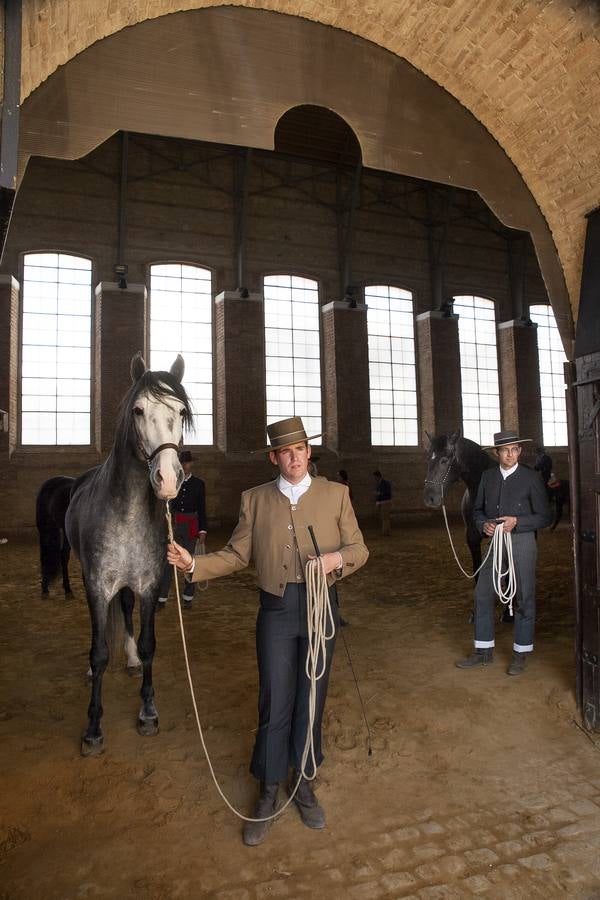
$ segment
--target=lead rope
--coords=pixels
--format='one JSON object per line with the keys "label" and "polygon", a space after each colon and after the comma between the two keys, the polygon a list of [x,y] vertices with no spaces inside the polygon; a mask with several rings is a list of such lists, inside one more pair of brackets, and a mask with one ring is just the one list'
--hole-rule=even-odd
{"label": "lead rope", "polygon": [[[173,565],[181,637],[188,681],[198,731],[204,753],[214,785],[226,805],[237,817],[246,822],[267,822],[279,817],[292,802],[303,778],[309,781],[314,780],[317,768],[315,756],[313,731],[316,712],[316,683],[324,675],[326,667],[326,642],[335,636],[335,624],[332,615],[326,579],[321,558],[307,561],[305,570],[307,594],[308,632],[308,649],[306,663],[306,674],[310,681],[309,694],[309,720],[306,739],[298,779],[287,801],[272,815],[262,818],[248,817],[239,812],[230,802],[223,792],[217,780],[205,741],[198,711],[189,661],[181,607],[177,568]],[[167,501],[165,514],[169,541],[173,543],[173,536],[171,512]],[[312,775],[306,775],[306,763],[309,757],[312,765]],[[330,624],[330,630],[327,629],[327,620]]]}

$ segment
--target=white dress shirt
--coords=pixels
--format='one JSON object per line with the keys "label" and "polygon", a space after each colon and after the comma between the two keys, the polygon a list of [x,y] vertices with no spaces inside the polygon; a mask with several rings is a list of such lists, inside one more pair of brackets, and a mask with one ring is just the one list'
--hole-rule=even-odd
{"label": "white dress shirt", "polygon": [[509,469],[504,469],[504,468],[500,466],[500,470],[503,478],[505,481],[507,477],[508,477],[515,472],[518,467],[519,463],[517,462],[516,464]]}
{"label": "white dress shirt", "polygon": [[288,481],[280,474],[277,480],[277,487],[288,499],[292,505],[295,505],[303,494],[307,491],[310,486],[312,479],[308,472],[299,483],[293,484]]}

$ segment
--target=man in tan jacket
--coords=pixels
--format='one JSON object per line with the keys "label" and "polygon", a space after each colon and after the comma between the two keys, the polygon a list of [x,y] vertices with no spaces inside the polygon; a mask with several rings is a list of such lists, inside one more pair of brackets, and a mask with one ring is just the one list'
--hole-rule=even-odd
{"label": "man in tan jacket", "polygon": [[[267,426],[270,447],[264,449],[280,473],[277,479],[242,493],[239,521],[225,549],[193,559],[185,549],[174,543],[169,546],[167,558],[195,582],[234,573],[254,562],[261,596],[256,635],[259,676],[259,723],[250,771],[260,782],[260,795],[252,817],[265,818],[275,811],[279,783],[287,781],[290,765],[294,771],[290,784],[295,786],[308,731],[309,680],[304,672],[308,646],[305,571],[307,560],[316,555],[307,526],[312,526],[321,554],[329,588],[331,607],[337,629],[339,620],[335,582],[362,567],[369,556],[345,486],[308,475],[311,448],[300,417],[293,417]],[[326,818],[309,781],[303,778],[294,799],[305,826],[322,829]],[[335,641],[327,641],[326,674],[318,681],[313,737],[317,766],[322,763],[321,726]],[[270,822],[249,822],[244,825],[243,838],[247,845],[256,845],[264,841]]]}

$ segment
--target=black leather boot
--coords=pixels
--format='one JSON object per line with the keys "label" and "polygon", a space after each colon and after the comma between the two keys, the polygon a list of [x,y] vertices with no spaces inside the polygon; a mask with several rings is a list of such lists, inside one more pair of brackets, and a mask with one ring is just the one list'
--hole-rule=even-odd
{"label": "black leather boot", "polygon": [[473,652],[468,656],[455,662],[455,666],[461,668],[469,668],[479,666],[485,666],[493,663],[493,648],[475,648]]}
{"label": "black leather boot", "polygon": [[[252,813],[252,819],[265,819],[272,815],[275,811],[278,791],[279,787],[279,783],[267,784],[261,781],[260,788],[260,795]],[[270,826],[273,820],[267,821],[245,822],[243,829],[243,842],[248,846],[257,846],[263,842]]]}
{"label": "black leather boot", "polygon": [[527,658],[529,654],[527,652],[523,653],[524,652],[513,651],[512,659],[506,673],[514,676],[522,674],[525,670],[527,663]]}
{"label": "black leather boot", "polygon": [[[314,829],[321,829],[325,827],[326,821],[324,810],[319,803],[313,791],[313,782],[309,781],[302,777],[297,791],[294,797],[294,802],[298,809],[303,823],[308,827]],[[292,777],[288,790],[289,795],[292,793],[298,781],[299,773],[294,771]]]}

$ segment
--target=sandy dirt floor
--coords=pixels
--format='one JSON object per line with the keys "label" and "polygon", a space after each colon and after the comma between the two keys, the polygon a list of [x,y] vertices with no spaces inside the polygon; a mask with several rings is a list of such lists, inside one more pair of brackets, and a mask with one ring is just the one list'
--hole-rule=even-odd
{"label": "sandy dirt floor", "polygon": [[[118,668],[105,675],[104,699],[105,754],[97,759],[81,759],[78,749],[90,693],[85,679],[90,625],[76,561],[71,562],[75,597],[66,600],[57,584],[48,599],[40,598],[36,543],[33,535],[0,546],[1,685],[0,689],[0,900],[100,898],[217,898],[221,900],[272,898],[484,897],[600,897],[600,735],[587,735],[577,726],[574,696],[574,624],[569,527],[540,534],[537,646],[528,671],[517,679],[505,675],[512,639],[510,626],[498,624],[496,662],[490,668],[458,671],[452,662],[470,648],[471,628],[467,622],[473,588],[455,569],[439,515],[398,519],[391,539],[381,538],[374,527],[364,529],[372,555],[366,567],[340,585],[341,610],[350,623],[344,632],[359,680],[372,733],[373,754],[369,758],[361,712],[343,643],[338,642],[325,718],[325,759],[317,790],[329,820],[324,832],[304,828],[295,809],[289,809],[273,826],[263,846],[247,849],[240,840],[241,825],[223,804],[212,785],[196,730],[181,650],[177,612],[173,598],[158,619],[155,678],[161,732],[154,738],[140,738],[135,729],[140,682]],[[253,803],[256,786],[247,769],[256,723],[256,672],[253,631],[258,602],[251,572],[244,572],[199,592],[185,620],[199,708],[218,778],[233,803],[246,812]],[[210,534],[210,548],[223,546],[227,532]],[[458,522],[453,527],[464,558],[466,554]]]}

